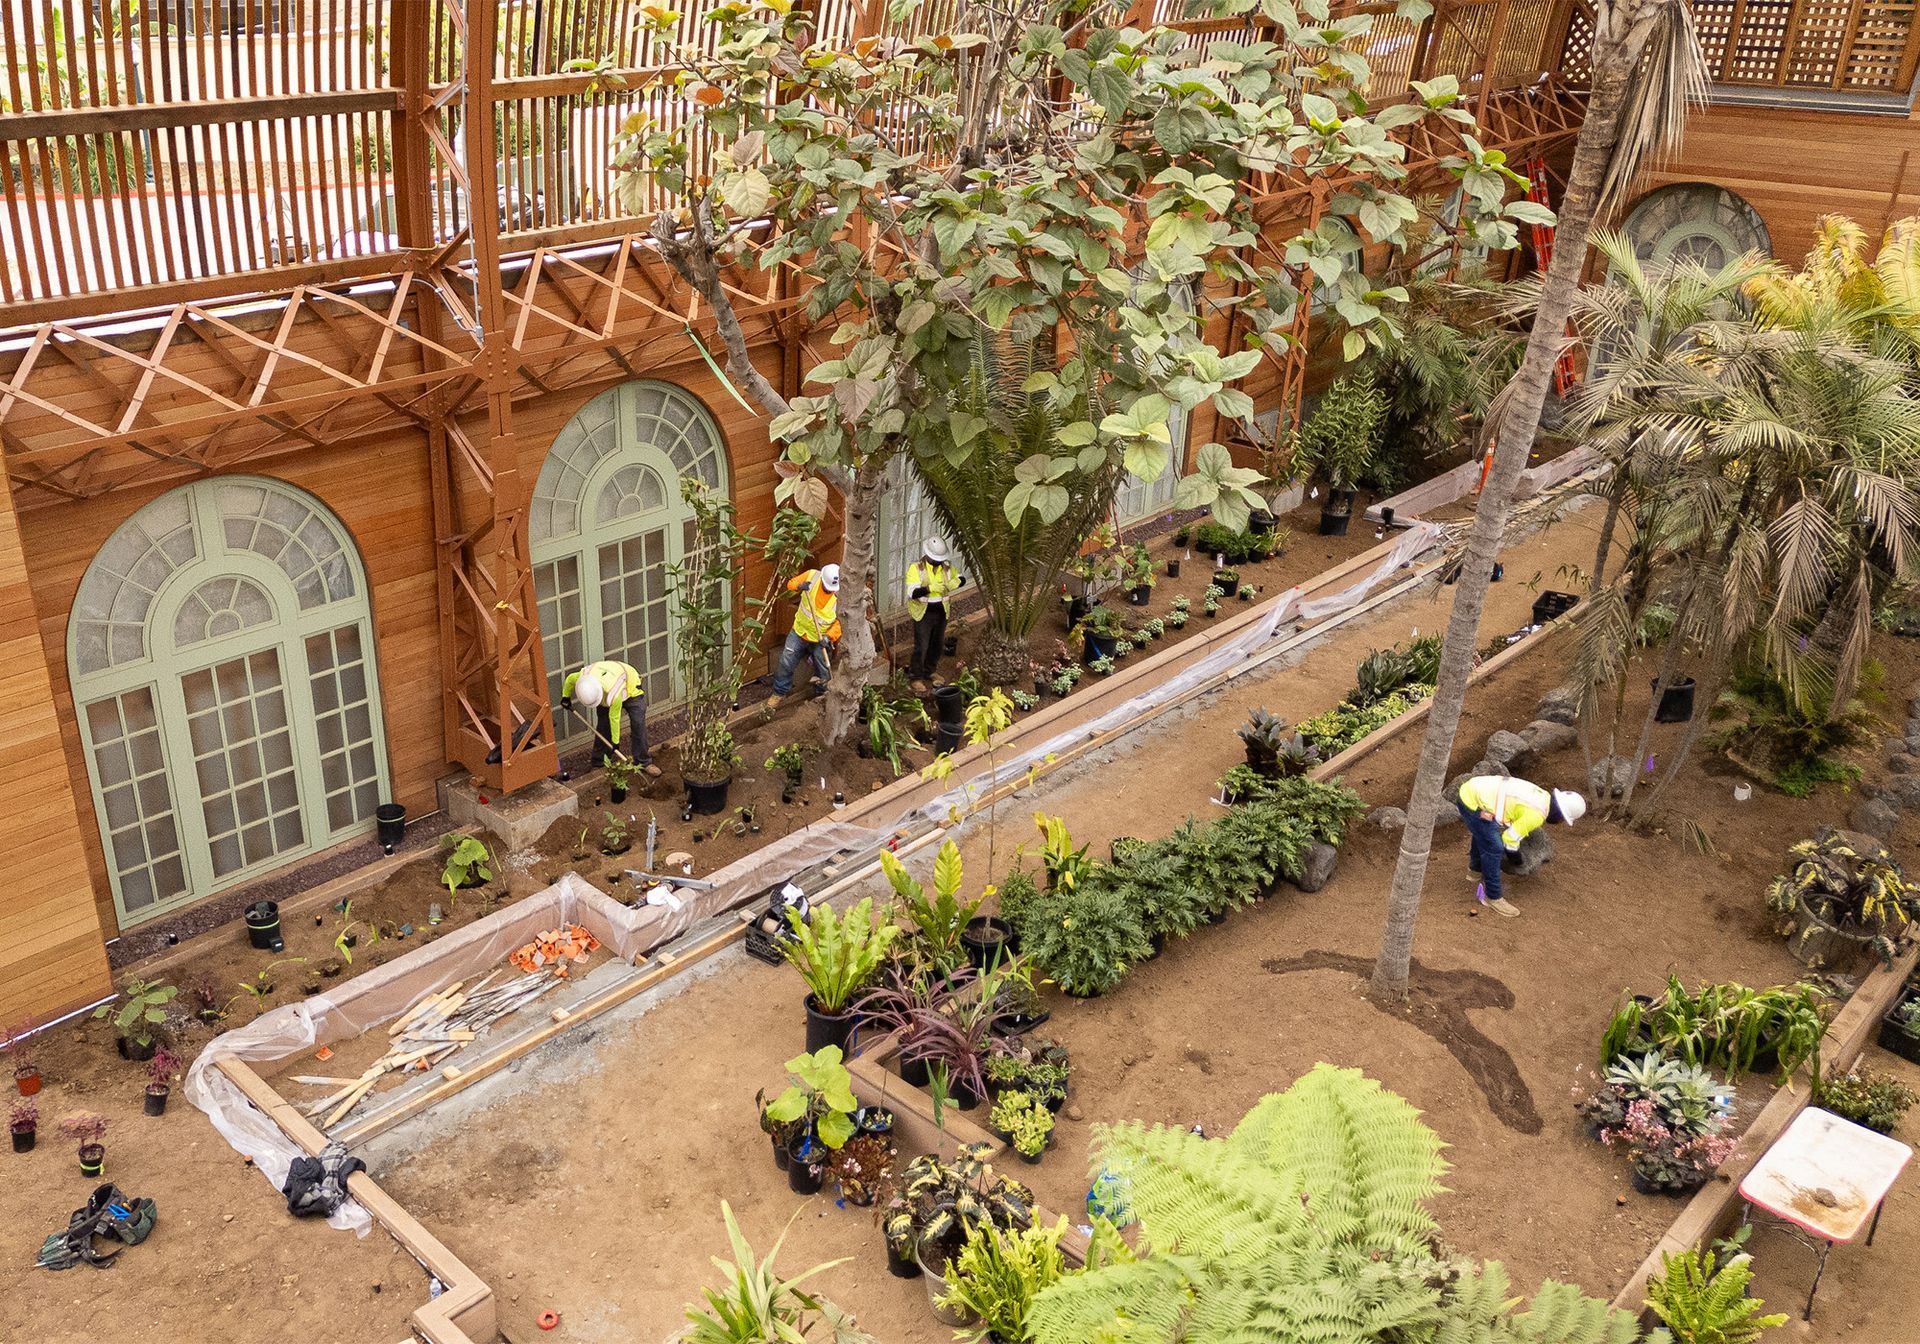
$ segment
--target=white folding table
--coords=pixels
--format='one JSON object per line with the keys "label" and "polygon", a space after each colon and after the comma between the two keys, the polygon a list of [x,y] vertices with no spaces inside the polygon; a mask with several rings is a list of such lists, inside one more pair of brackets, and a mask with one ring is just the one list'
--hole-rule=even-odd
{"label": "white folding table", "polygon": [[1802,1111],[1741,1181],[1738,1193],[1747,1205],[1743,1220],[1756,1208],[1780,1220],[1789,1234],[1818,1251],[1819,1259],[1802,1319],[1808,1322],[1828,1254],[1836,1243],[1853,1241],[1863,1225],[1868,1226],[1866,1244],[1871,1246],[1886,1196],[1913,1153],[1907,1145],[1811,1105]]}

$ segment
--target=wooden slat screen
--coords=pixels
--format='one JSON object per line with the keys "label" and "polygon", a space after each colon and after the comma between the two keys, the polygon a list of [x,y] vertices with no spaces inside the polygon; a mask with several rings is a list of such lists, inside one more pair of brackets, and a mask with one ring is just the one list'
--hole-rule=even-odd
{"label": "wooden slat screen", "polygon": [[1920,57],[1920,27],[1915,0],[1694,0],[1694,15],[1714,82],[1724,85],[1901,97],[1910,93]]}

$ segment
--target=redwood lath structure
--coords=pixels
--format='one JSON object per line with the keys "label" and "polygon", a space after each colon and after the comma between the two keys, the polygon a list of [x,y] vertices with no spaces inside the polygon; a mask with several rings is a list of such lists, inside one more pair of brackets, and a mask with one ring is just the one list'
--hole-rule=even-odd
{"label": "redwood lath structure", "polygon": [[[0,0],[0,458],[0,617],[19,682],[0,725],[7,791],[29,790],[45,841],[32,841],[19,894],[0,899],[0,1023],[85,1000],[107,986],[100,941],[132,923],[102,831],[106,798],[69,664],[70,617],[81,580],[108,537],[166,492],[202,478],[268,477],[304,491],[331,512],[364,560],[383,704],[384,788],[417,811],[430,810],[434,781],[457,765],[504,792],[552,774],[557,763],[547,649],[564,598],[543,575],[528,517],[537,479],[589,401],[619,383],[670,383],[704,408],[742,524],[757,529],[771,516],[775,446],[705,357],[714,344],[710,314],[658,259],[647,233],[662,199],[619,200],[610,146],[630,116],[685,127],[686,101],[663,79],[681,45],[711,43],[708,3],[687,6],[666,39],[650,34],[638,0]],[[1457,78],[1486,145],[1557,171],[1579,126],[1592,23],[1585,0],[1445,0],[1419,23],[1370,1],[1371,101],[1401,100],[1414,80]],[[1845,24],[1781,0],[1699,4],[1702,27],[1726,82],[1897,101],[1919,53],[1911,2],[1847,0]],[[741,265],[727,276],[762,371],[791,396],[811,361],[802,271]],[[1336,183],[1281,171],[1246,182],[1259,216],[1279,238],[1325,209]],[[1312,379],[1306,340],[1271,356],[1246,384],[1260,407],[1296,419]],[[879,0],[811,0],[819,34],[837,43],[896,32]],[[1261,32],[1259,20],[1188,19],[1182,0],[1138,0],[1129,17],[1207,35]],[[1420,127],[1403,133],[1415,190],[1451,190],[1440,139]],[[905,37],[952,28],[957,0],[914,7]],[[1236,347],[1245,336],[1228,306],[1210,316],[1212,339]],[[1235,436],[1205,411],[1188,428],[1191,443]],[[1913,130],[1907,110],[1875,121]]]}

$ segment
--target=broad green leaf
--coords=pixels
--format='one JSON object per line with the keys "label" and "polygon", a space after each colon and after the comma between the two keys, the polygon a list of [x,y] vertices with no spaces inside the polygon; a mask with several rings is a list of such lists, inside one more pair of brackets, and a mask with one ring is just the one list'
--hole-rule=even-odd
{"label": "broad green leaf", "polygon": [[1342,344],[1343,358],[1350,362],[1358,358],[1365,350],[1365,339],[1358,331],[1348,330],[1343,337]]}
{"label": "broad green leaf", "polygon": [[1097,432],[1095,426],[1090,422],[1082,420],[1069,423],[1055,433],[1055,441],[1063,447],[1081,447],[1094,442]]}
{"label": "broad green leaf", "polygon": [[1159,479],[1165,472],[1171,461],[1170,446],[1148,439],[1130,441],[1124,452],[1124,466],[1133,476],[1142,481],[1153,481]]}
{"label": "broad green leaf", "polygon": [[758,217],[766,208],[771,196],[771,182],[757,167],[750,167],[722,178],[721,189],[722,199],[730,211],[745,218]]}

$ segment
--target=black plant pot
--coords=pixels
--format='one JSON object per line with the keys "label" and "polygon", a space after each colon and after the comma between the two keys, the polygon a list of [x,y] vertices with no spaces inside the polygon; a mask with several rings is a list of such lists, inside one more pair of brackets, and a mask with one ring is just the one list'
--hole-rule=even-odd
{"label": "black plant pot", "polygon": [[1040,1165],[1044,1155],[1044,1148],[1040,1154],[1029,1155],[1016,1149],[1014,1150],[1022,1163],[1035,1166]]}
{"label": "black plant pot", "polygon": [[809,994],[805,1001],[807,1015],[806,1048],[809,1053],[816,1052],[829,1044],[841,1047],[843,1057],[856,1023],[856,1016],[848,1010],[834,1015],[818,1012],[816,996]]}
{"label": "black plant pot", "polygon": [[247,907],[244,916],[250,944],[257,949],[279,952],[284,950],[284,941],[282,937],[277,902],[264,900]]}
{"label": "black plant pot", "polygon": [[937,687],[934,692],[936,719],[941,727],[957,727],[963,724],[966,710],[966,695],[959,686],[948,684]]}
{"label": "black plant pot", "polygon": [[[1693,716],[1696,686],[1695,678],[1687,677],[1666,686],[1660,693],[1660,700],[1656,712],[1656,721],[1662,723],[1678,723],[1690,721]],[[1656,690],[1660,689],[1659,678],[1652,678],[1649,684]]]}
{"label": "black plant pot", "polygon": [[103,1174],[105,1150],[103,1145],[95,1143],[81,1145],[78,1151],[79,1168],[84,1176],[97,1178]]}
{"label": "black plant pot", "polygon": [[1133,605],[1140,606],[1146,606],[1151,598],[1152,588],[1151,584],[1143,584],[1130,590],[1130,600]]}
{"label": "black plant pot", "polygon": [[1319,535],[1340,536],[1347,533],[1357,492],[1351,489],[1329,489],[1326,503],[1322,506]]}
{"label": "black plant pot", "polygon": [[1087,630],[1084,635],[1083,664],[1089,665],[1100,657],[1111,658],[1118,640],[1118,635],[1103,635]]}
{"label": "black plant pot", "polygon": [[814,1160],[824,1155],[824,1149],[813,1136],[802,1133],[789,1142],[787,1173],[790,1190],[801,1195],[813,1195],[821,1189],[825,1176],[825,1165],[815,1165]]}
{"label": "black plant pot", "polygon": [[1168,578],[1178,578],[1180,574],[1182,561],[1179,559],[1170,559],[1166,561],[1166,573]]}
{"label": "black plant pot", "polygon": [[131,1040],[123,1036],[116,1039],[117,1048],[122,1058],[135,1062],[151,1060],[155,1054],[158,1047],[157,1039],[149,1038],[143,1043]]}
{"label": "black plant pot", "polygon": [[958,638],[956,634],[947,634],[943,640],[943,652],[945,656],[953,656],[957,654],[958,644]]}
{"label": "black plant pot", "polygon": [[1282,772],[1276,754],[1255,743],[1243,741],[1246,765],[1257,774],[1265,778],[1279,778]]}
{"label": "black plant pot", "polygon": [[1910,1062],[1920,1063],[1920,1036],[1909,1035],[1900,1025],[1895,1016],[1900,1007],[1915,995],[1910,990],[1907,995],[1898,1000],[1884,1017],[1878,1033],[1878,1042],[1880,1046]]}
{"label": "black plant pot", "polygon": [[1013,926],[1008,922],[997,917],[981,916],[970,920],[961,936],[962,945],[966,948],[970,962],[978,969],[984,970],[995,958],[1002,958],[1014,948],[1015,937]]}
{"label": "black plant pot", "polygon": [[376,837],[379,844],[390,854],[401,842],[405,831],[407,811],[404,806],[396,803],[383,803],[376,808]]}
{"label": "black plant pot", "polygon": [[981,1096],[966,1084],[956,1079],[951,1081],[949,1087],[949,1100],[957,1110],[968,1111],[975,1109],[981,1103]]}
{"label": "black plant pot", "polygon": [[729,776],[716,782],[706,783],[688,779],[685,783],[689,805],[694,813],[705,815],[717,815],[727,811],[727,798],[732,776]]}
{"label": "black plant pot", "polygon": [[23,1153],[33,1150],[36,1138],[36,1129],[16,1129],[11,1131],[12,1146],[15,1153]]}
{"label": "black plant pot", "polygon": [[1074,596],[1069,598],[1067,605],[1067,622],[1070,629],[1078,624],[1086,616],[1091,604],[1084,596]]}
{"label": "black plant pot", "polygon": [[617,804],[624,802],[627,797],[627,790],[624,785],[613,784],[609,785],[609,798],[612,803]]}
{"label": "black plant pot", "polygon": [[935,750],[937,754],[956,752],[964,745],[965,735],[964,726],[959,724],[937,724],[936,732]]}
{"label": "black plant pot", "polygon": [[781,1171],[786,1171],[790,1165],[790,1160],[785,1140],[777,1133],[772,1133],[770,1137],[776,1168]]}
{"label": "black plant pot", "polygon": [[889,1241],[887,1247],[887,1265],[889,1273],[896,1278],[905,1279],[912,1279],[920,1277],[922,1273],[920,1264],[910,1251],[905,1257],[898,1255]]}
{"label": "black plant pot", "polygon": [[924,1060],[907,1061],[903,1059],[898,1066],[903,1081],[910,1086],[924,1089],[930,1084],[930,1070],[928,1062]]}
{"label": "black plant pot", "polygon": [[895,1120],[894,1114],[889,1108],[877,1106],[866,1106],[858,1109],[853,1116],[857,1131],[864,1135],[883,1136],[889,1134],[893,1131]]}
{"label": "black plant pot", "polygon": [[143,1106],[144,1114],[151,1117],[158,1117],[164,1115],[170,1095],[170,1086],[163,1084],[150,1084],[145,1091]]}

